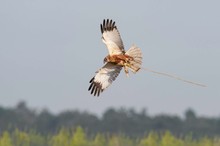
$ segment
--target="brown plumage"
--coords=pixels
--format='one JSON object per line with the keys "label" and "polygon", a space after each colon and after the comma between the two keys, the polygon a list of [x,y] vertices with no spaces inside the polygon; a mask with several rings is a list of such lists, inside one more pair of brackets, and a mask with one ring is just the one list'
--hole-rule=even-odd
{"label": "brown plumage", "polygon": [[134,73],[135,73],[141,68],[142,60],[142,54],[140,48],[137,47],[133,45],[127,52],[124,50],[124,46],[121,38],[117,28],[114,21],[107,19],[108,20],[103,20],[103,22],[100,26],[102,35],[102,40],[106,45],[108,49],[109,55],[107,55],[104,59],[104,63],[106,63],[103,67],[96,72],[96,74],[90,81],[89,92],[91,89],[91,94],[99,96],[101,92],[103,92],[116,78],[119,74],[122,68],[124,68],[124,70],[127,76],[128,76],[128,69],[129,69]]}

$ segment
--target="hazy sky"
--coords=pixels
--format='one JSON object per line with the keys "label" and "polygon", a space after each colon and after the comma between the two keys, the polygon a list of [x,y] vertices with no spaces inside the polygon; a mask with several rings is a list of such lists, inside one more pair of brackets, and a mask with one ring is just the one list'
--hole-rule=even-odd
{"label": "hazy sky", "polygon": [[[176,0],[122,1],[103,1],[95,0],[91,1],[57,0],[10,0],[0,0],[0,106],[15,106],[21,100],[26,101],[29,106],[37,109],[46,108],[55,113],[69,109],[87,110],[91,112],[100,114],[110,107],[133,107],[138,110],[146,108],[149,114],[153,115],[161,113],[176,114],[181,115],[186,109],[190,107],[194,109],[198,115],[215,116],[220,116],[220,23],[220,1],[196,0],[174,1]],[[152,74],[145,71],[141,71],[127,78],[123,71],[119,76],[115,82],[99,97],[92,97],[88,91],[89,81],[95,74],[95,71],[103,66],[103,59],[108,53],[106,48],[101,39],[100,24],[106,17],[115,20],[126,49],[135,44],[141,48],[143,53],[143,67],[147,67],[155,70],[175,74],[181,77],[206,84],[208,87],[204,88],[195,86],[165,77]]]}

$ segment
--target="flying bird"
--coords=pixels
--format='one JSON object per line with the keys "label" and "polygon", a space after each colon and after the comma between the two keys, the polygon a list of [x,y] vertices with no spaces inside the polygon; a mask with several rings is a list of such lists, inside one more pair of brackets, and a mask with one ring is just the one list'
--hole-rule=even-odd
{"label": "flying bird", "polygon": [[88,90],[95,96],[99,96],[101,92],[102,92],[111,85],[114,80],[116,79],[120,72],[122,68],[124,68],[125,74],[128,76],[130,70],[134,73],[138,72],[141,68],[142,60],[142,54],[141,49],[134,45],[132,45],[126,52],[119,32],[116,26],[114,21],[108,19],[106,20],[104,19],[102,24],[100,24],[101,31],[102,35],[102,39],[103,43],[107,46],[108,52],[109,54],[104,58],[104,62],[105,64],[102,68],[97,71],[96,72],[95,76],[90,80],[90,85]]}

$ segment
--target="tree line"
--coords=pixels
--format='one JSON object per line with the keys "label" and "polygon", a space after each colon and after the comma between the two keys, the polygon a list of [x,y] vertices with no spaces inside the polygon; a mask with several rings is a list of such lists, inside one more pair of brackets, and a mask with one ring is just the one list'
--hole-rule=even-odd
{"label": "tree line", "polygon": [[45,135],[57,133],[60,129],[65,128],[70,129],[79,126],[85,130],[87,135],[92,135],[100,133],[113,134],[124,134],[131,137],[138,137],[142,136],[147,135],[152,131],[161,133],[159,132],[169,131],[176,136],[182,136],[191,133],[193,137],[197,138],[205,136],[209,136],[211,137],[220,135],[220,117],[212,118],[202,117],[198,117],[192,109],[188,109],[185,113],[185,117],[183,118],[176,116],[163,114],[159,115],[151,116],[148,115],[146,110],[143,109],[142,111],[138,112],[133,109],[127,109],[123,108],[117,109],[111,108],[106,110],[100,118],[97,115],[86,112],[81,112],[76,110],[70,111],[65,111],[58,114],[53,114],[47,110],[43,110],[39,112],[32,109],[28,108],[25,102],[19,102],[15,108],[10,108],[0,107],[0,134],[4,131],[12,132],[17,129],[28,132],[28,131],[33,130],[40,134]]}

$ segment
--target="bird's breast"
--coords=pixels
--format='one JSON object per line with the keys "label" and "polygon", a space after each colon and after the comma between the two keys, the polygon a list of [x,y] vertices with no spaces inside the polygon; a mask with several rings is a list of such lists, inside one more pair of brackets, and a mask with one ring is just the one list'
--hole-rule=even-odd
{"label": "bird's breast", "polygon": [[116,63],[118,65],[124,66],[124,64],[129,62],[130,61],[134,59],[131,57],[131,56],[123,54],[118,54],[120,55],[113,55],[109,56],[109,62]]}

